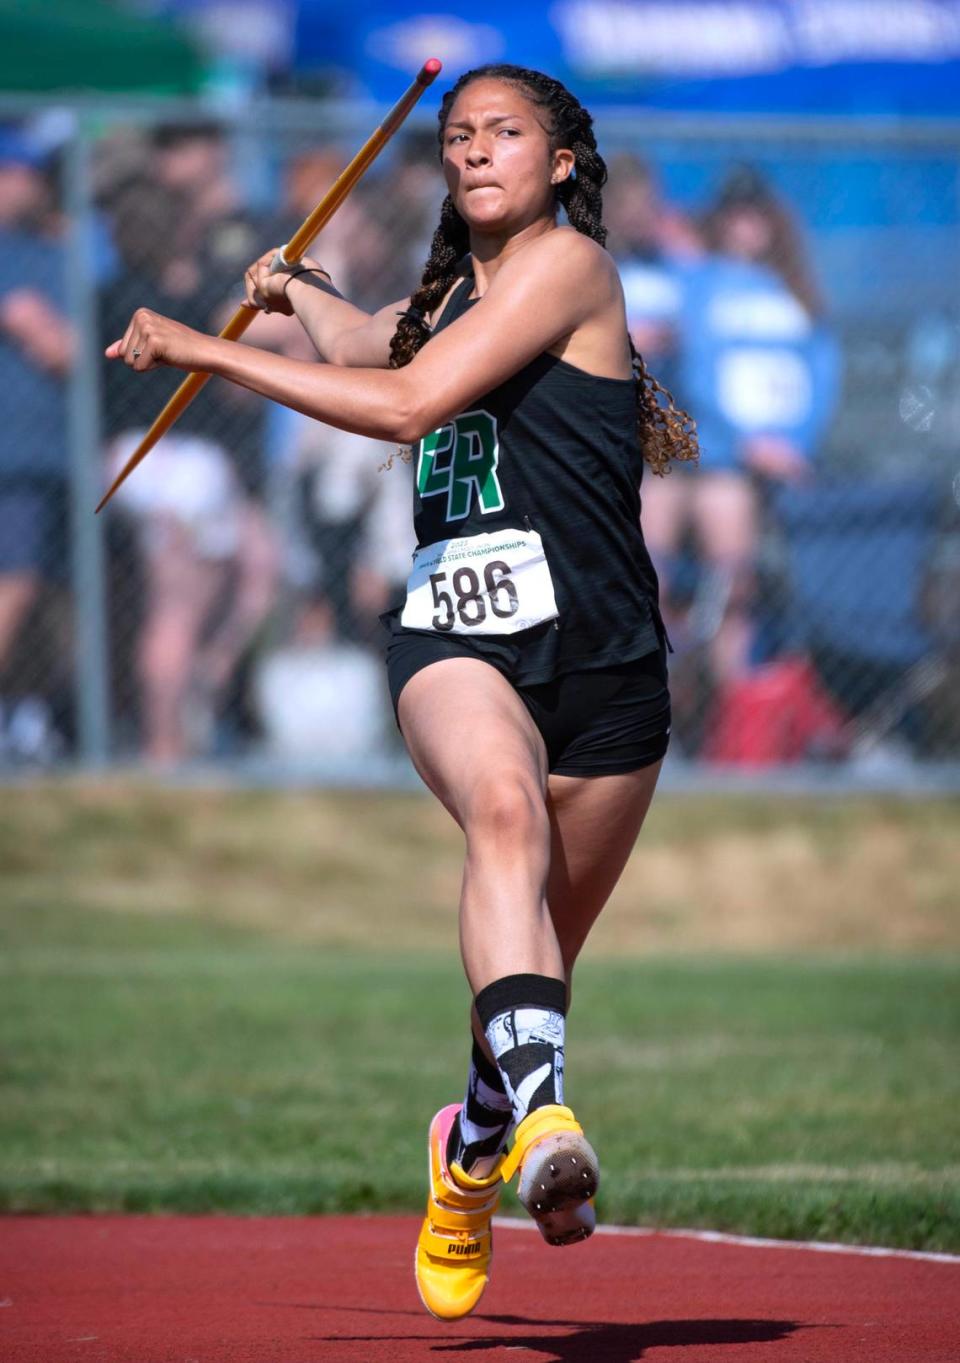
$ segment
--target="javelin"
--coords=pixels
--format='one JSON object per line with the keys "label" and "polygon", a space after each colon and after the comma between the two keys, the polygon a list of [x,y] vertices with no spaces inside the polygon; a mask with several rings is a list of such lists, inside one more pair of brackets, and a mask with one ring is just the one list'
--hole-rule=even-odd
{"label": "javelin", "polygon": [[[278,252],[272,263],[272,272],[278,272],[296,263],[326,224],[441,70],[441,61],[432,57],[423,66],[413,82],[285,246]],[[195,372],[188,375],[165,405],[96,508],[98,514],[123,482],[174,423],[210,378],[208,373]],[[252,322],[257,310],[242,304],[218,336],[222,339],[237,341]]]}

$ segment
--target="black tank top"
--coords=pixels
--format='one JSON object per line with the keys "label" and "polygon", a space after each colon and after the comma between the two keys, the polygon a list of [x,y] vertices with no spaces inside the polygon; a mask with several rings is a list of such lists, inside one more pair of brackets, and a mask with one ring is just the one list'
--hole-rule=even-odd
{"label": "black tank top", "polygon": [[[534,685],[564,673],[630,661],[656,650],[666,636],[658,606],[658,580],[640,529],[640,486],[644,462],[638,445],[635,381],[592,375],[544,352],[498,387],[478,399],[456,420],[481,424],[498,449],[495,481],[460,483],[457,505],[453,494],[420,496],[424,450],[451,444],[428,435],[414,446],[414,518],[419,548],[447,539],[506,529],[531,529],[540,533],[554,585],[558,617],[513,635],[455,636],[479,656],[499,659],[513,683]],[[481,300],[468,298],[475,282],[471,274],[456,286],[434,329],[435,335]],[[382,617],[391,634],[432,634],[400,625],[398,609]]]}

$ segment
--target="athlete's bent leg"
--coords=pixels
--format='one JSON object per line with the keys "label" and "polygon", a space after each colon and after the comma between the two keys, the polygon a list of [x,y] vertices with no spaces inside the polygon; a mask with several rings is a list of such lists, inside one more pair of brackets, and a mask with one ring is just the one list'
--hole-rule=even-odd
{"label": "athlete's bent leg", "polygon": [[460,941],[466,972],[474,993],[506,975],[529,973],[563,979],[563,968],[556,935],[544,896],[550,851],[550,826],[546,808],[546,755],[542,739],[527,710],[509,683],[492,666],[475,659],[453,658],[434,663],[414,675],[401,692],[398,709],[401,730],[419,774],[465,832],[466,852],[460,911]]}
{"label": "athlete's bent leg", "polygon": [[550,776],[548,790],[548,807],[552,835],[547,897],[560,948],[569,993],[573,966],[589,933],[620,877],[647,815],[663,763],[663,759],[630,773],[590,777]]}
{"label": "athlete's bent leg", "polygon": [[[593,1215],[588,1201],[596,1185],[596,1159],[563,1100],[563,1039],[566,990],[561,953],[545,897],[550,850],[550,824],[546,808],[547,761],[543,741],[519,697],[495,669],[476,659],[452,658],[429,665],[407,682],[398,701],[399,723],[418,772],[464,830],[466,849],[460,920],[461,949],[487,1054],[492,1053],[518,1129],[511,1167],[520,1173],[521,1198],[547,1238],[561,1244],[590,1233]],[[449,1318],[471,1310],[485,1281],[490,1244],[489,1223],[496,1200],[489,1197],[489,1178],[500,1179],[496,1167],[478,1181],[479,1168],[462,1166],[481,1114],[468,1096],[457,1123],[435,1119],[431,1139],[433,1182],[418,1247],[417,1275],[421,1296],[430,1309]],[[452,1185],[455,1198],[466,1194],[487,1200],[475,1209],[463,1251],[445,1243],[460,1225],[445,1207],[444,1185]],[[544,1202],[530,1170],[538,1171],[549,1150],[566,1178]],[[483,1271],[468,1275],[450,1266],[462,1254],[480,1257]],[[575,1217],[566,1210],[572,1201],[589,1208],[589,1216]],[[577,1187],[570,1192],[567,1165],[576,1173]]]}

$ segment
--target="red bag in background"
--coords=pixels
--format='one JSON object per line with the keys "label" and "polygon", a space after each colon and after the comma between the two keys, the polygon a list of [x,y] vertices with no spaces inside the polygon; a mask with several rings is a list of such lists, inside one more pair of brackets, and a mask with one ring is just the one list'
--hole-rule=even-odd
{"label": "red bag in background", "polygon": [[842,751],[845,716],[821,686],[808,659],[796,655],[762,664],[745,676],[719,687],[713,701],[701,757],[710,762],[764,767],[798,761],[814,752],[836,756]]}

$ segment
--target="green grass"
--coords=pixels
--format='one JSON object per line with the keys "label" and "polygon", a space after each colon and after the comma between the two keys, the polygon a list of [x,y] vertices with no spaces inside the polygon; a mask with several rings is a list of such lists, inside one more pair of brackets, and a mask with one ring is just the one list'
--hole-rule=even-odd
{"label": "green grass", "polygon": [[[107,913],[38,895],[1,905],[0,919],[0,1209],[11,1211],[129,1210],[276,1213],[419,1209],[423,1198],[424,1127],[431,1111],[461,1094],[466,1047],[466,989],[453,955],[437,951],[422,958],[392,950],[390,934],[376,933],[369,948],[294,941],[213,918]],[[569,1030],[568,1094],[602,1154],[601,1216],[617,1222],[700,1225],[773,1236],[837,1239],[960,1251],[960,970],[955,956],[713,957],[698,955],[582,963]]]}

